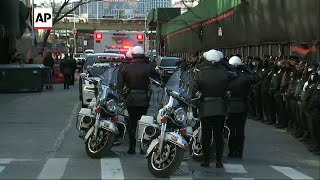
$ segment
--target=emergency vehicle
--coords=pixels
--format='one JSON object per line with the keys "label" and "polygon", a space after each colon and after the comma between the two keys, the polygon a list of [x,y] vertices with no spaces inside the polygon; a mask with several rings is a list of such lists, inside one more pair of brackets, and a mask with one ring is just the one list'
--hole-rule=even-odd
{"label": "emergency vehicle", "polygon": [[97,53],[115,53],[126,54],[126,53],[130,48],[138,45],[144,47],[144,40],[145,36],[143,31],[126,31],[106,30],[98,30],[94,32],[94,52]]}

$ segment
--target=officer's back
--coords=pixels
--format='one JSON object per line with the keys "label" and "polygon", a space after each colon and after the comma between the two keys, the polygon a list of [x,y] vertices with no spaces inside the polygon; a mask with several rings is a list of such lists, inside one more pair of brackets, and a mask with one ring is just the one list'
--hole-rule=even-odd
{"label": "officer's back", "polygon": [[[235,74],[228,71],[225,66],[220,63],[219,62],[221,58],[219,54],[218,57],[213,57],[217,54],[209,52],[204,57],[208,60],[202,63],[201,68],[197,70],[195,81],[193,88],[193,95],[196,91],[200,91],[202,94],[202,98],[199,105],[199,114],[200,118],[209,116],[218,115],[226,115],[226,105],[225,96],[228,89],[228,85],[231,80],[237,77]],[[215,59],[218,59],[216,63]]]}

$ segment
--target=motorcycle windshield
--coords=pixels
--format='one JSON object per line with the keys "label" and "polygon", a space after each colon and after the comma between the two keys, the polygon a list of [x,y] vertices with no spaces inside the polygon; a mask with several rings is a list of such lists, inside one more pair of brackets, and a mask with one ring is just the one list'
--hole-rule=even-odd
{"label": "motorcycle windshield", "polygon": [[111,67],[107,69],[101,76],[101,84],[106,86],[110,86],[115,85],[117,84],[118,76],[117,78],[118,74],[118,67]]}
{"label": "motorcycle windshield", "polygon": [[189,85],[186,85],[185,81],[184,83],[184,72],[180,70],[178,70],[171,76],[167,82],[166,87],[168,90],[173,91],[180,94],[183,97],[187,100],[190,100],[191,98],[191,92],[188,91],[189,87]]}

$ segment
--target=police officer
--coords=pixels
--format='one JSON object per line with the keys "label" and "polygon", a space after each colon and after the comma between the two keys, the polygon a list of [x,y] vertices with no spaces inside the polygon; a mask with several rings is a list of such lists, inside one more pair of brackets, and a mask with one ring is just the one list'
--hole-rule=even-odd
{"label": "police officer", "polygon": [[240,76],[236,80],[232,81],[229,85],[228,100],[228,118],[227,123],[230,130],[230,135],[228,144],[229,148],[229,152],[228,156],[232,158],[234,157],[238,158],[242,158],[245,135],[244,132],[245,124],[247,117],[247,98],[249,94],[250,90],[252,84],[259,81],[259,76],[255,73],[253,71],[249,70],[243,66],[242,60],[238,56],[234,56],[229,59],[229,63],[236,68],[237,74]]}
{"label": "police officer", "polygon": [[202,126],[202,144],[204,161],[200,165],[204,167],[209,167],[210,161],[210,150],[212,135],[214,129],[214,135],[216,150],[216,168],[223,168],[222,160],[223,152],[223,133],[225,118],[227,114],[227,103],[225,99],[226,94],[228,87],[229,82],[237,77],[235,74],[230,72],[222,65],[218,62],[222,59],[220,55],[216,50],[211,50],[206,53],[205,57],[206,61],[204,66],[197,70],[192,90],[194,96],[199,90],[202,95],[198,108],[198,114],[200,118]]}
{"label": "police officer", "polygon": [[[124,66],[119,77],[119,84],[120,88],[125,86],[129,89],[126,98],[125,104],[126,104],[129,115],[128,131],[129,131],[129,146],[128,154],[135,154],[136,141],[135,136],[137,123],[141,116],[147,113],[150,98],[148,95],[149,87],[150,83],[149,78],[152,73],[153,69],[150,64],[145,61],[145,54],[143,48],[140,46],[135,46],[132,50],[132,56],[133,60],[128,64]],[[144,153],[141,150],[140,153]]]}
{"label": "police officer", "polygon": [[[254,99],[256,111],[256,117],[252,119],[258,121],[263,120],[263,110],[262,103],[261,86],[261,81],[257,83],[253,86],[254,88],[253,92],[254,94]],[[262,74],[261,76],[262,70],[261,59],[257,57],[256,57],[253,59],[255,63],[254,71],[258,74],[260,78],[262,78]]]}
{"label": "police officer", "polygon": [[320,135],[319,131],[320,127],[320,67],[318,67],[318,68],[315,74],[314,73],[315,77],[313,78],[317,78],[315,86],[314,86],[310,101],[308,107],[308,108],[310,112],[310,117],[312,121],[312,128],[311,135],[311,139],[313,143],[309,149],[311,151],[316,155],[320,155]]}

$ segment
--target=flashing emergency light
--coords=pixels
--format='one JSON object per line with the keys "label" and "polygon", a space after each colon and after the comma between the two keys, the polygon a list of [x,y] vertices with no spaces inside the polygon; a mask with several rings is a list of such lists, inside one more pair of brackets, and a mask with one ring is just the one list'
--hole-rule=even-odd
{"label": "flashing emergency light", "polygon": [[132,47],[128,45],[124,45],[123,48],[124,49],[128,49]]}
{"label": "flashing emergency light", "polygon": [[137,40],[143,40],[144,39],[144,35],[142,34],[138,34],[137,36]]}
{"label": "flashing emergency light", "polygon": [[96,35],[96,39],[99,40],[103,39],[102,38],[102,33],[97,33]]}

